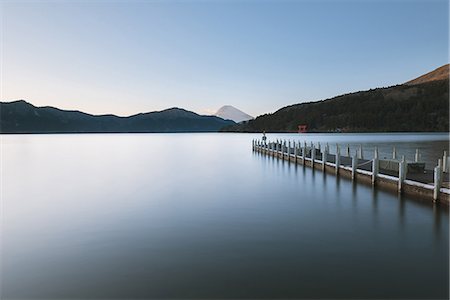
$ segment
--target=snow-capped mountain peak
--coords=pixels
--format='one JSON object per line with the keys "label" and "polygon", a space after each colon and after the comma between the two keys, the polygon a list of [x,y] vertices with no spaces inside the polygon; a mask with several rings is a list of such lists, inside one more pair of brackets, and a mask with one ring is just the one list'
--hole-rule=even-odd
{"label": "snow-capped mountain peak", "polygon": [[215,114],[215,116],[217,116],[223,119],[230,120],[232,120],[237,123],[250,120],[254,118],[253,117],[238,109],[230,105],[225,105],[220,108]]}

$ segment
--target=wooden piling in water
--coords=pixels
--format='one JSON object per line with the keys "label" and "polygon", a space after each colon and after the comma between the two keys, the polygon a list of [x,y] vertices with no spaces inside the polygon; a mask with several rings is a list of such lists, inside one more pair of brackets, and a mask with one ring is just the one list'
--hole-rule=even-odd
{"label": "wooden piling in water", "polygon": [[437,164],[439,165],[434,168],[434,180],[433,197],[433,201],[438,201],[439,197],[440,188],[442,184],[442,169],[439,163]]}
{"label": "wooden piling in water", "polygon": [[315,146],[316,145],[312,144],[311,151],[311,160],[313,170],[315,166],[314,167],[315,163],[315,153],[316,155],[315,151],[316,153],[315,148]]}
{"label": "wooden piling in water", "polygon": [[354,181],[356,177],[356,172],[358,160],[357,154],[355,152],[355,154],[352,158],[352,181]]}
{"label": "wooden piling in water", "polygon": [[449,171],[447,170],[448,166],[447,151],[444,151],[443,156],[443,162],[442,171],[443,173],[447,173]]}
{"label": "wooden piling in water", "polygon": [[339,175],[340,163],[340,149],[338,144],[336,144],[336,148],[335,165],[335,173],[337,177]]}
{"label": "wooden piling in water", "polygon": [[398,192],[400,193],[402,192],[403,184],[404,181],[406,177],[406,165],[405,158],[403,155],[402,159],[399,164],[398,184]]}
{"label": "wooden piling in water", "polygon": [[374,151],[374,158],[372,162],[372,185],[374,185],[376,184],[376,180],[379,172],[379,159],[378,148],[376,147]]}

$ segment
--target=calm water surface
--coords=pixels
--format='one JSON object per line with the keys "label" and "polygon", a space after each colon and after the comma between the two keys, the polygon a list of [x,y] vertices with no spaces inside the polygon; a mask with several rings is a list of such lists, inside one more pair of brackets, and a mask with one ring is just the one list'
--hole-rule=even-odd
{"label": "calm water surface", "polygon": [[[88,135],[2,135],[1,299],[206,298],[449,298],[449,209],[379,190],[341,178],[257,154],[251,151],[251,139],[261,135],[239,134],[94,134]],[[415,148],[420,148],[429,169],[448,146],[448,135],[354,135],[305,135],[302,140],[358,145],[362,143],[370,158],[373,146],[378,145],[386,156],[390,155],[392,145],[396,143],[399,154],[413,157]],[[294,139],[299,135],[269,135],[270,139],[279,138]]]}

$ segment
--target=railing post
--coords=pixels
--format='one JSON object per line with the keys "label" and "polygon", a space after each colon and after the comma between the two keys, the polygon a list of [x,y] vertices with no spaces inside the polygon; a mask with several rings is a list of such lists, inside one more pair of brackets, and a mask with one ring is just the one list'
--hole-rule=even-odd
{"label": "railing post", "polygon": [[397,153],[395,145],[393,148],[392,158],[395,160],[397,159]]}
{"label": "railing post", "polygon": [[405,158],[403,155],[402,159],[399,164],[399,171],[398,178],[399,176],[398,188],[398,192],[401,193],[403,188],[403,181],[405,180],[406,176],[406,165]]}
{"label": "railing post", "polygon": [[354,181],[356,177],[356,172],[358,160],[357,154],[355,152],[355,154],[352,158],[352,180]]}
{"label": "railing post", "polygon": [[419,149],[416,149],[415,158],[415,162],[419,162],[420,158]]}
{"label": "railing post", "polygon": [[336,144],[336,154],[335,159],[336,169],[335,171],[336,175],[339,175],[340,161],[340,149],[338,144]]}
{"label": "railing post", "polygon": [[439,199],[440,188],[442,184],[442,170],[439,164],[438,165],[438,166],[434,168],[434,182],[433,197],[433,201],[438,201]]}
{"label": "railing post", "polygon": [[372,185],[375,185],[376,181],[379,171],[379,158],[378,149],[376,146],[374,153],[374,158],[372,164]]}

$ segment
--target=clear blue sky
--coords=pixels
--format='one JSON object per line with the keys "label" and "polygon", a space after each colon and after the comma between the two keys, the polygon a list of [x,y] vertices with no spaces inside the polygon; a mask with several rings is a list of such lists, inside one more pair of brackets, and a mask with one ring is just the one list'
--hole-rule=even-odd
{"label": "clear blue sky", "polygon": [[253,115],[274,111],[284,106],[301,102],[319,100],[349,92],[402,83],[448,62],[449,58],[448,1],[336,1],[168,1],[5,1],[1,3],[2,15],[2,101],[24,99],[36,105],[50,105],[68,109],[76,109],[92,113],[111,113],[125,115],[177,106],[201,113],[217,109],[222,105],[231,104]]}

